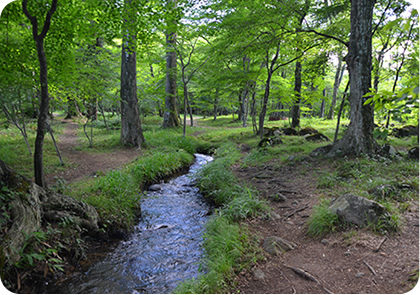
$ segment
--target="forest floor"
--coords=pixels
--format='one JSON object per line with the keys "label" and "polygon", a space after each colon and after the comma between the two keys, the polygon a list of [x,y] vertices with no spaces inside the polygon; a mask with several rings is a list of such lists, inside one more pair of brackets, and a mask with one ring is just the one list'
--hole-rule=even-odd
{"label": "forest floor", "polygon": [[[241,272],[236,279],[235,290],[230,291],[237,293],[256,294],[311,293],[403,293],[411,290],[416,283],[412,278],[419,265],[419,208],[417,200],[412,202],[404,214],[404,226],[398,233],[385,237],[363,229],[353,230],[329,234],[321,239],[310,238],[306,234],[305,224],[310,215],[313,206],[318,204],[320,193],[317,189],[316,178],[319,173],[328,169],[327,164],[313,160],[297,162],[293,165],[286,165],[273,161],[257,167],[248,167],[234,166],[235,175],[249,186],[256,188],[264,199],[279,192],[288,198],[283,202],[268,201],[274,216],[269,219],[254,218],[245,222],[251,234],[258,237],[261,245],[264,239],[270,236],[277,236],[293,242],[297,245],[295,249],[278,255],[264,254],[264,260],[257,262],[251,270]],[[90,153],[76,149],[79,145],[77,133],[78,124],[70,120],[64,120],[65,128],[59,139],[59,147],[70,168],[47,177],[49,184],[58,178],[71,182],[96,175],[100,171],[105,171],[118,168],[133,161],[141,152],[136,149],[119,149],[109,153]]]}
{"label": "forest floor", "polygon": [[79,127],[79,124],[69,119],[59,119],[65,126],[62,135],[61,133],[57,144],[61,154],[68,169],[46,176],[47,182],[50,186],[55,183],[58,179],[61,179],[68,183],[80,180],[87,177],[92,177],[102,172],[103,173],[110,170],[119,168],[133,161],[138,156],[142,153],[138,148],[121,148],[108,153],[88,152],[78,149],[80,144],[77,132]]}
{"label": "forest floor", "polygon": [[265,259],[259,262],[249,271],[240,273],[236,280],[237,286],[235,292],[248,294],[317,293],[403,293],[411,290],[416,283],[413,276],[419,265],[419,208],[417,199],[411,203],[409,209],[405,211],[403,228],[397,233],[386,237],[364,229],[353,229],[346,232],[336,232],[319,239],[307,237],[305,224],[310,215],[313,206],[319,203],[319,192],[316,186],[318,174],[329,169],[323,161],[311,160],[286,166],[274,160],[264,166],[243,168],[238,165],[234,169],[236,176],[249,186],[256,188],[264,198],[281,192],[288,199],[284,202],[268,202],[274,214],[274,218],[266,220],[260,218],[246,221],[251,233],[259,237],[261,246],[264,239],[270,236],[277,236],[297,244],[295,249],[278,255],[264,254]]}

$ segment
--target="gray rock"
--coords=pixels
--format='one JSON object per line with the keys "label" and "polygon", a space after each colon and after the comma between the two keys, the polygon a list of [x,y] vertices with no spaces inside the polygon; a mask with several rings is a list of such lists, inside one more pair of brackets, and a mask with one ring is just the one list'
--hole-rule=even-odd
{"label": "gray rock", "polygon": [[362,277],[366,274],[362,272],[358,272],[355,276],[357,278],[358,278]]}
{"label": "gray rock", "polygon": [[154,184],[150,186],[149,186],[148,190],[151,191],[158,191],[162,189],[162,186],[159,184]]}
{"label": "gray rock", "polygon": [[326,245],[330,242],[326,239],[322,239],[321,242],[322,244]]}
{"label": "gray rock", "polygon": [[392,146],[388,144],[385,144],[379,148],[378,153],[380,155],[384,157],[392,158],[395,157],[400,156],[400,155],[396,149]]}
{"label": "gray rock", "polygon": [[376,223],[382,217],[389,217],[389,213],[387,211],[385,207],[374,201],[358,196],[350,194],[346,194],[334,200],[329,207],[329,209],[332,213],[336,214],[345,221],[351,223],[355,224],[361,227],[367,226],[370,222]]}
{"label": "gray rock", "polygon": [[260,269],[255,269],[253,272],[254,279],[257,280],[264,280],[266,276],[264,272]]}
{"label": "gray rock", "polygon": [[316,142],[321,141],[325,141],[327,142],[331,140],[328,137],[321,133],[317,133],[315,134],[309,134],[304,136],[304,138],[308,141],[312,141]]}
{"label": "gray rock", "polygon": [[294,243],[285,239],[275,236],[271,236],[267,238],[266,238],[263,243],[263,249],[267,252],[274,255],[280,254],[286,251],[292,250],[296,248],[297,245]]}
{"label": "gray rock", "polygon": [[270,212],[270,214],[271,218],[275,220],[279,220],[283,218],[278,214],[275,212],[274,211]]}
{"label": "gray rock", "polygon": [[275,202],[283,202],[287,201],[287,197],[282,194],[278,193],[274,195],[271,195],[269,198],[269,199]]}

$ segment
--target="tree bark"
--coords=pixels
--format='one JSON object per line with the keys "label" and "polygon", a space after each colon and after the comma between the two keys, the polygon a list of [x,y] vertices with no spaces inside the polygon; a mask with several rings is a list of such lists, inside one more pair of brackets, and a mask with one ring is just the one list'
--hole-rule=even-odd
{"label": "tree bark", "polygon": [[136,79],[136,48],[135,23],[136,11],[132,4],[132,0],[125,0],[124,2],[123,37],[122,51],[121,72],[121,89],[120,93],[121,103],[121,134],[120,139],[123,144],[129,146],[134,146],[139,147],[144,141],[139,113]]}
{"label": "tree bark", "polygon": [[301,92],[302,81],[301,76],[302,67],[300,61],[296,61],[295,72],[295,82],[294,91],[295,99],[292,107],[291,114],[292,119],[291,128],[295,128],[300,126],[300,112]]}
{"label": "tree bark", "polygon": [[214,101],[213,116],[213,120],[216,121],[217,117],[218,106],[219,96],[219,88],[216,88],[215,98]]}
{"label": "tree bark", "polygon": [[46,57],[44,47],[44,40],[50,27],[52,15],[53,15],[57,7],[57,0],[52,1],[51,7],[47,13],[41,33],[38,33],[38,19],[30,14],[27,8],[27,0],[22,0],[22,6],[23,12],[30,21],[32,26],[32,33],[36,46],[37,54],[40,65],[40,79],[41,95],[37,126],[37,133],[35,142],[34,159],[34,167],[35,183],[42,187],[46,187],[43,165],[43,146],[45,134],[47,127],[49,104],[47,65]]}
{"label": "tree bark", "polygon": [[[176,127],[180,126],[180,122],[178,118],[177,98],[176,89],[176,80],[177,62],[177,58],[175,49],[176,39],[176,32],[167,31],[166,36],[166,43],[167,47],[166,58],[166,80],[165,89],[166,93],[165,102],[164,118],[162,126],[163,128]],[[176,0],[168,0],[168,6],[174,6],[171,8],[175,9],[177,4],[176,5]]]}
{"label": "tree bark", "polygon": [[350,92],[349,96],[350,108],[350,124],[348,129],[344,136],[333,145],[328,153],[329,156],[358,155],[375,153],[377,145],[372,134],[374,126],[373,117],[373,104],[364,104],[367,99],[364,95],[370,91],[371,85],[372,51],[372,25],[373,11],[375,0],[351,0],[351,30],[348,54],[346,58],[350,80]]}

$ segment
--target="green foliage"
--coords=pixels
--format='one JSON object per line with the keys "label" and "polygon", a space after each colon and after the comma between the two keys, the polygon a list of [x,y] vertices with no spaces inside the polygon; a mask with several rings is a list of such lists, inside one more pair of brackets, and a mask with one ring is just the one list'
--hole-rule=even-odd
{"label": "green foliage", "polygon": [[205,196],[210,198],[218,206],[223,206],[222,211],[223,215],[232,220],[240,220],[265,211],[267,207],[264,202],[258,199],[256,192],[240,184],[230,170],[230,166],[240,158],[240,154],[236,148],[231,144],[223,144],[215,153],[215,160],[201,169],[198,175],[199,183],[199,187]]}
{"label": "green foliage", "polygon": [[206,294],[223,293],[227,291],[236,273],[256,262],[256,258],[260,255],[258,247],[257,241],[250,239],[249,234],[243,226],[233,223],[223,216],[216,216],[207,223],[204,243],[205,255],[203,270],[205,272],[197,278],[184,282],[177,287],[174,293],[183,294]]}
{"label": "green foliage", "polygon": [[312,213],[307,222],[307,234],[313,237],[321,237],[327,234],[327,233],[334,232],[339,225],[339,219],[337,215],[331,212],[328,208],[330,201],[324,198],[319,204],[313,207]]}
{"label": "green foliage", "polygon": [[15,266],[20,269],[31,269],[35,267],[38,263],[45,265],[44,268],[52,272],[63,271],[63,262],[61,258],[58,254],[60,248],[53,248],[46,242],[51,240],[51,235],[54,233],[50,231],[46,232],[42,231],[38,231],[25,235],[25,239],[24,243],[22,247],[18,252],[21,258],[16,262]]}

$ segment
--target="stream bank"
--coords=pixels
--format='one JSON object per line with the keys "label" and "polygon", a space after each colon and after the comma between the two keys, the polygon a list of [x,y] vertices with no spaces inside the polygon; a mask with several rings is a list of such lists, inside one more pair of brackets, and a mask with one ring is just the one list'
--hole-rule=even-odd
{"label": "stream bank", "polygon": [[142,215],[140,222],[128,239],[118,244],[115,249],[101,260],[89,267],[87,271],[76,272],[68,279],[57,284],[46,286],[45,293],[168,293],[175,289],[179,282],[198,276],[200,261],[203,255],[202,246],[204,225],[211,212],[211,207],[208,203],[198,192],[198,188],[194,186],[195,181],[194,174],[204,165],[213,159],[208,156],[196,154],[196,161],[190,168],[188,174],[177,177],[166,183],[152,185],[141,203]]}

